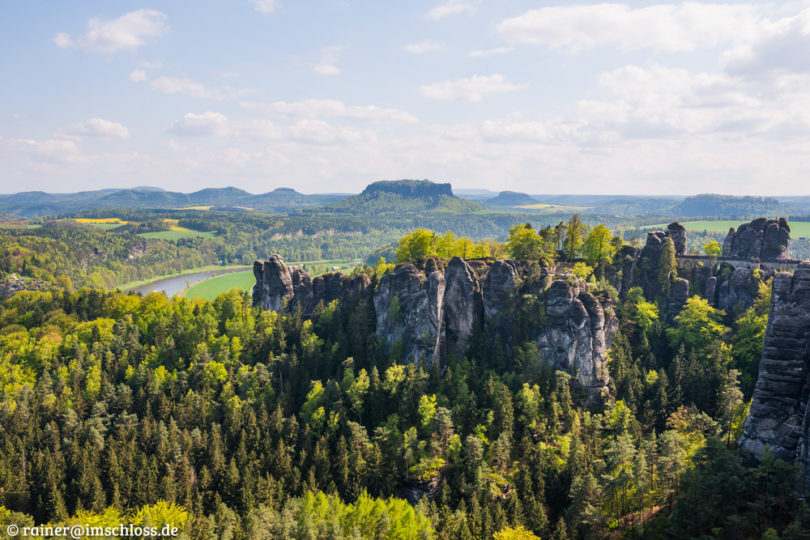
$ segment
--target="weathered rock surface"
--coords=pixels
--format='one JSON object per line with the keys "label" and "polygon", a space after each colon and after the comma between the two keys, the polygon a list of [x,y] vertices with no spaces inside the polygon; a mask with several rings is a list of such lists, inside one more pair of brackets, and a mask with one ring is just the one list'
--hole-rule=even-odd
{"label": "weathered rock surface", "polygon": [[466,349],[474,328],[475,322],[482,319],[483,301],[481,284],[472,268],[460,257],[453,257],[447,266],[445,274],[445,294],[444,298],[445,314],[445,331],[447,348],[449,352],[463,353]]}
{"label": "weathered rock surface", "polygon": [[671,285],[669,293],[666,300],[666,314],[667,320],[671,323],[684,307],[689,296],[689,289],[690,285],[688,280],[681,278],[676,278]]}
{"label": "weathered rock surface", "polygon": [[667,234],[663,231],[649,231],[647,237],[646,242],[639,254],[638,260],[636,264],[634,280],[643,290],[646,297],[651,298],[659,295],[661,291],[660,285],[658,279],[660,259],[663,249],[663,244]]}
{"label": "weathered rock surface", "polygon": [[253,289],[253,304],[269,310],[280,311],[286,303],[288,310],[293,311],[300,306],[303,317],[310,317],[315,306],[321,302],[327,304],[335,300],[343,300],[363,292],[370,284],[370,279],[365,274],[353,278],[341,273],[329,273],[313,278],[305,270],[286,264],[279,255],[273,255],[266,261],[256,261],[253,268],[256,284]]}
{"label": "weathered rock surface", "polygon": [[684,255],[687,251],[687,232],[684,226],[677,222],[673,222],[668,225],[666,231],[666,236],[672,238],[675,247],[676,255]]}
{"label": "weathered rock surface", "polygon": [[546,312],[546,325],[541,330],[537,343],[542,357],[556,367],[575,375],[583,388],[593,397],[606,393],[609,380],[606,357],[608,339],[606,334],[605,313],[598,300],[590,293],[584,290],[584,284],[571,277],[566,280],[559,279],[553,282],[547,291],[545,300]]}
{"label": "weathered rock surface", "polygon": [[294,294],[291,268],[287,266],[279,255],[274,255],[264,262],[258,261],[254,262],[253,270],[256,281],[253,291],[253,303],[265,309],[276,311],[280,310],[284,301],[292,298]]}
{"label": "weathered rock surface", "polygon": [[484,322],[488,333],[492,338],[501,340],[508,355],[511,348],[514,298],[516,293],[516,280],[519,275],[518,268],[514,260],[498,260],[490,267],[483,283],[483,300]]}
{"label": "weathered rock surface", "polygon": [[761,282],[760,274],[754,272],[753,268],[743,267],[739,267],[733,269],[729,278],[722,281],[717,289],[716,299],[711,299],[717,307],[728,312],[731,310],[742,311],[753,305],[759,291],[759,285]]}
{"label": "weathered rock surface", "polygon": [[810,262],[802,262],[792,276],[786,272],[774,275],[772,299],[759,372],[749,416],[745,424],[740,445],[754,456],[760,457],[765,446],[769,447],[776,457],[800,463],[805,477],[805,486],[810,486],[810,412],[808,398],[810,391]]}
{"label": "weathered rock surface", "polygon": [[378,334],[389,351],[398,343],[401,343],[403,360],[409,362],[424,362],[431,366],[434,360],[439,360],[444,336],[444,310],[445,276],[439,271],[433,271],[427,277],[412,264],[404,264],[396,267],[394,271],[383,276],[378,287],[374,292],[374,303]]}
{"label": "weathered rock surface", "polygon": [[[676,222],[669,224],[666,229],[648,232],[646,243],[635,257],[627,246],[620,251],[616,259],[621,266],[622,280],[611,279],[622,297],[631,286],[640,286],[647,298],[664,298],[666,317],[671,321],[677,314],[688,296],[690,287],[709,300],[712,305],[731,313],[738,313],[750,307],[758,295],[760,282],[770,278],[775,268],[765,265],[760,269],[761,263],[771,261],[784,262],[790,243],[790,229],[785,218],[773,219],[759,218],[729,231],[723,244],[722,257],[719,261],[705,257],[684,256],[687,246],[687,233],[684,227]],[[688,282],[674,281],[668,291],[662,290],[659,273],[660,260],[666,238],[671,238],[678,258],[678,278],[686,278]]]}
{"label": "weathered rock surface", "polygon": [[736,231],[730,230],[723,244],[723,257],[756,258],[763,260],[781,259],[787,256],[790,240],[790,229],[785,217],[777,220],[770,220],[766,218],[758,218],[749,223],[740,225]]}

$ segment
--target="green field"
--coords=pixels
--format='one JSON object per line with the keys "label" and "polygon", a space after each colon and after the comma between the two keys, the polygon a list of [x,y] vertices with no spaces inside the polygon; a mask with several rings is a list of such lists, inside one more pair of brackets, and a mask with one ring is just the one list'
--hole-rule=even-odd
{"label": "green field", "polygon": [[205,232],[189,230],[167,230],[157,232],[143,233],[138,235],[145,238],[154,239],[170,240],[171,241],[186,238],[198,237],[213,238],[215,237],[216,233],[212,232]]}
{"label": "green field", "polygon": [[[744,223],[748,223],[748,221],[730,220],[718,220],[716,221],[685,221],[680,223],[689,231],[694,232],[720,232],[727,233],[730,227],[735,229]],[[795,221],[789,223],[792,237],[810,238],[810,222],[803,222]],[[664,229],[668,224],[657,224],[642,227],[646,230]]]}
{"label": "green field", "polygon": [[202,298],[210,301],[214,300],[217,296],[234,288],[245,290],[249,290],[255,282],[255,278],[251,270],[231,273],[211,278],[191,286],[181,294],[188,299]]}

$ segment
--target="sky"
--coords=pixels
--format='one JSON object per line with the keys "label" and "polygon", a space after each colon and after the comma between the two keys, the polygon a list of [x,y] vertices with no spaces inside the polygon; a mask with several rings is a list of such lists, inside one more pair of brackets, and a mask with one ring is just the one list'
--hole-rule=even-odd
{"label": "sky", "polygon": [[600,3],[576,1],[472,0],[413,0],[406,2],[343,0],[178,0],[150,3],[113,0],[62,2],[3,0],[0,13],[0,193],[38,190],[53,192],[144,186],[188,192],[209,187],[235,186],[257,194],[288,186],[306,193],[357,192],[375,180],[413,178],[452,183],[455,189],[515,190],[529,193],[807,195],[810,169],[810,0],[769,2],[649,2]]}

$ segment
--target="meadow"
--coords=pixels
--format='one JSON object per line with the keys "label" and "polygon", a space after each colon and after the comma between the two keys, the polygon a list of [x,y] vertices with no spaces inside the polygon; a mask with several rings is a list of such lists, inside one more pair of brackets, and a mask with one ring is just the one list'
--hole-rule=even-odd
{"label": "meadow", "polygon": [[229,291],[234,288],[249,291],[255,282],[255,278],[251,269],[246,271],[235,272],[211,278],[191,286],[181,295],[190,299],[195,299],[200,298],[212,301],[220,294]]}

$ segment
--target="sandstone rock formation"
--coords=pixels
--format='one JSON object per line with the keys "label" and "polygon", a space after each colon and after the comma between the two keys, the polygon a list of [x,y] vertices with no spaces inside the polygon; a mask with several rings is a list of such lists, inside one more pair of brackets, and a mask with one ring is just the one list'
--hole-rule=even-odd
{"label": "sandstone rock formation", "polygon": [[673,222],[668,225],[666,231],[666,236],[672,238],[675,247],[676,255],[684,255],[687,251],[687,232],[684,226],[677,222]]}
{"label": "sandstone rock formation", "polygon": [[749,416],[745,424],[740,445],[754,456],[760,456],[765,446],[769,447],[776,457],[791,461],[797,461],[802,468],[805,479],[805,487],[810,486],[810,411],[808,399],[810,392],[810,262],[804,262],[799,265],[794,274],[778,273],[774,276],[772,298],[759,372]]}
{"label": "sandstone rock formation", "polygon": [[482,320],[483,300],[481,284],[472,268],[460,257],[453,257],[447,266],[445,274],[445,296],[444,300],[445,312],[445,332],[447,348],[449,352],[463,353],[466,349],[473,331],[476,320]]}
{"label": "sandstone rock formation", "polygon": [[353,278],[341,273],[329,273],[313,278],[305,270],[286,264],[279,255],[273,255],[266,261],[255,261],[253,268],[256,284],[253,289],[253,304],[269,310],[278,311],[286,304],[291,312],[300,306],[303,317],[310,317],[315,306],[321,302],[328,304],[335,300],[342,300],[362,293],[370,284],[370,279],[365,274]]}
{"label": "sandstone rock formation", "polygon": [[291,270],[279,255],[274,255],[264,262],[258,261],[254,262],[253,271],[256,281],[253,291],[253,303],[265,309],[276,311],[280,310],[284,301],[288,301],[293,297],[292,274]]}
{"label": "sandstone rock formation", "polygon": [[[687,234],[685,228],[677,222],[669,224],[665,230],[650,231],[644,246],[635,256],[627,246],[616,256],[617,263],[621,265],[622,279],[612,281],[623,297],[631,286],[640,286],[647,298],[661,297],[664,301],[666,316],[670,321],[676,316],[692,289],[703,295],[712,305],[728,312],[738,313],[753,305],[761,282],[770,278],[775,268],[765,265],[760,269],[760,263],[770,261],[784,262],[790,242],[790,229],[784,217],[774,220],[760,218],[741,226],[736,230],[730,230],[723,244],[722,257],[720,261],[683,256],[687,245]],[[678,257],[678,277],[687,279],[686,283],[675,279],[668,291],[663,290],[659,281],[659,264],[665,238],[671,238]]]}
{"label": "sandstone rock formation", "polygon": [[376,316],[377,332],[389,351],[398,343],[401,343],[403,360],[409,362],[425,362],[429,365],[440,358],[441,350],[444,334],[444,311],[445,277],[439,270],[433,271],[426,276],[412,264],[403,264],[398,266],[380,280],[379,286],[374,292],[374,304]]}
{"label": "sandstone rock formation", "polygon": [[756,258],[763,260],[771,260],[783,258],[787,256],[790,240],[790,229],[785,217],[777,220],[770,220],[766,218],[758,218],[749,223],[740,225],[736,231],[731,228],[723,243],[723,257]]}
{"label": "sandstone rock formation", "polygon": [[540,331],[537,342],[542,357],[556,367],[575,375],[582,387],[586,389],[590,396],[598,396],[606,392],[609,379],[606,358],[606,352],[611,336],[606,333],[605,313],[598,300],[584,288],[584,284],[577,280],[570,279],[559,279],[553,282],[547,291],[545,300],[546,312],[546,324]]}
{"label": "sandstone rock formation", "polygon": [[677,315],[680,313],[689,297],[689,292],[690,284],[688,280],[681,278],[676,278],[671,285],[666,300],[666,315],[668,322],[672,323]]}
{"label": "sandstone rock formation", "polygon": [[717,288],[716,296],[709,299],[717,307],[728,312],[735,309],[741,311],[753,305],[759,291],[759,285],[762,280],[759,273],[755,273],[752,268],[744,267],[733,268],[729,267],[731,273],[729,279],[722,280]]}
{"label": "sandstone rock formation", "polygon": [[593,400],[607,392],[609,378],[605,354],[618,324],[611,308],[607,309],[588,291],[585,282],[571,275],[548,275],[544,269],[530,277],[530,264],[519,261],[503,260],[488,264],[465,261],[455,256],[443,269],[441,261],[428,260],[423,271],[411,264],[402,264],[382,277],[373,292],[366,276],[351,278],[342,274],[329,274],[312,279],[305,271],[285,265],[280,257],[274,256],[253,266],[257,281],[254,290],[254,304],[268,309],[293,311],[300,305],[302,314],[309,318],[315,305],[365,294],[373,300],[377,336],[387,351],[400,353],[403,362],[442,363],[448,354],[466,354],[475,329],[483,329],[487,338],[502,343],[507,357],[511,355],[515,325],[515,307],[523,294],[532,294],[545,309],[545,317],[537,316],[542,322],[530,329],[528,338],[537,344],[540,360],[571,374]]}

